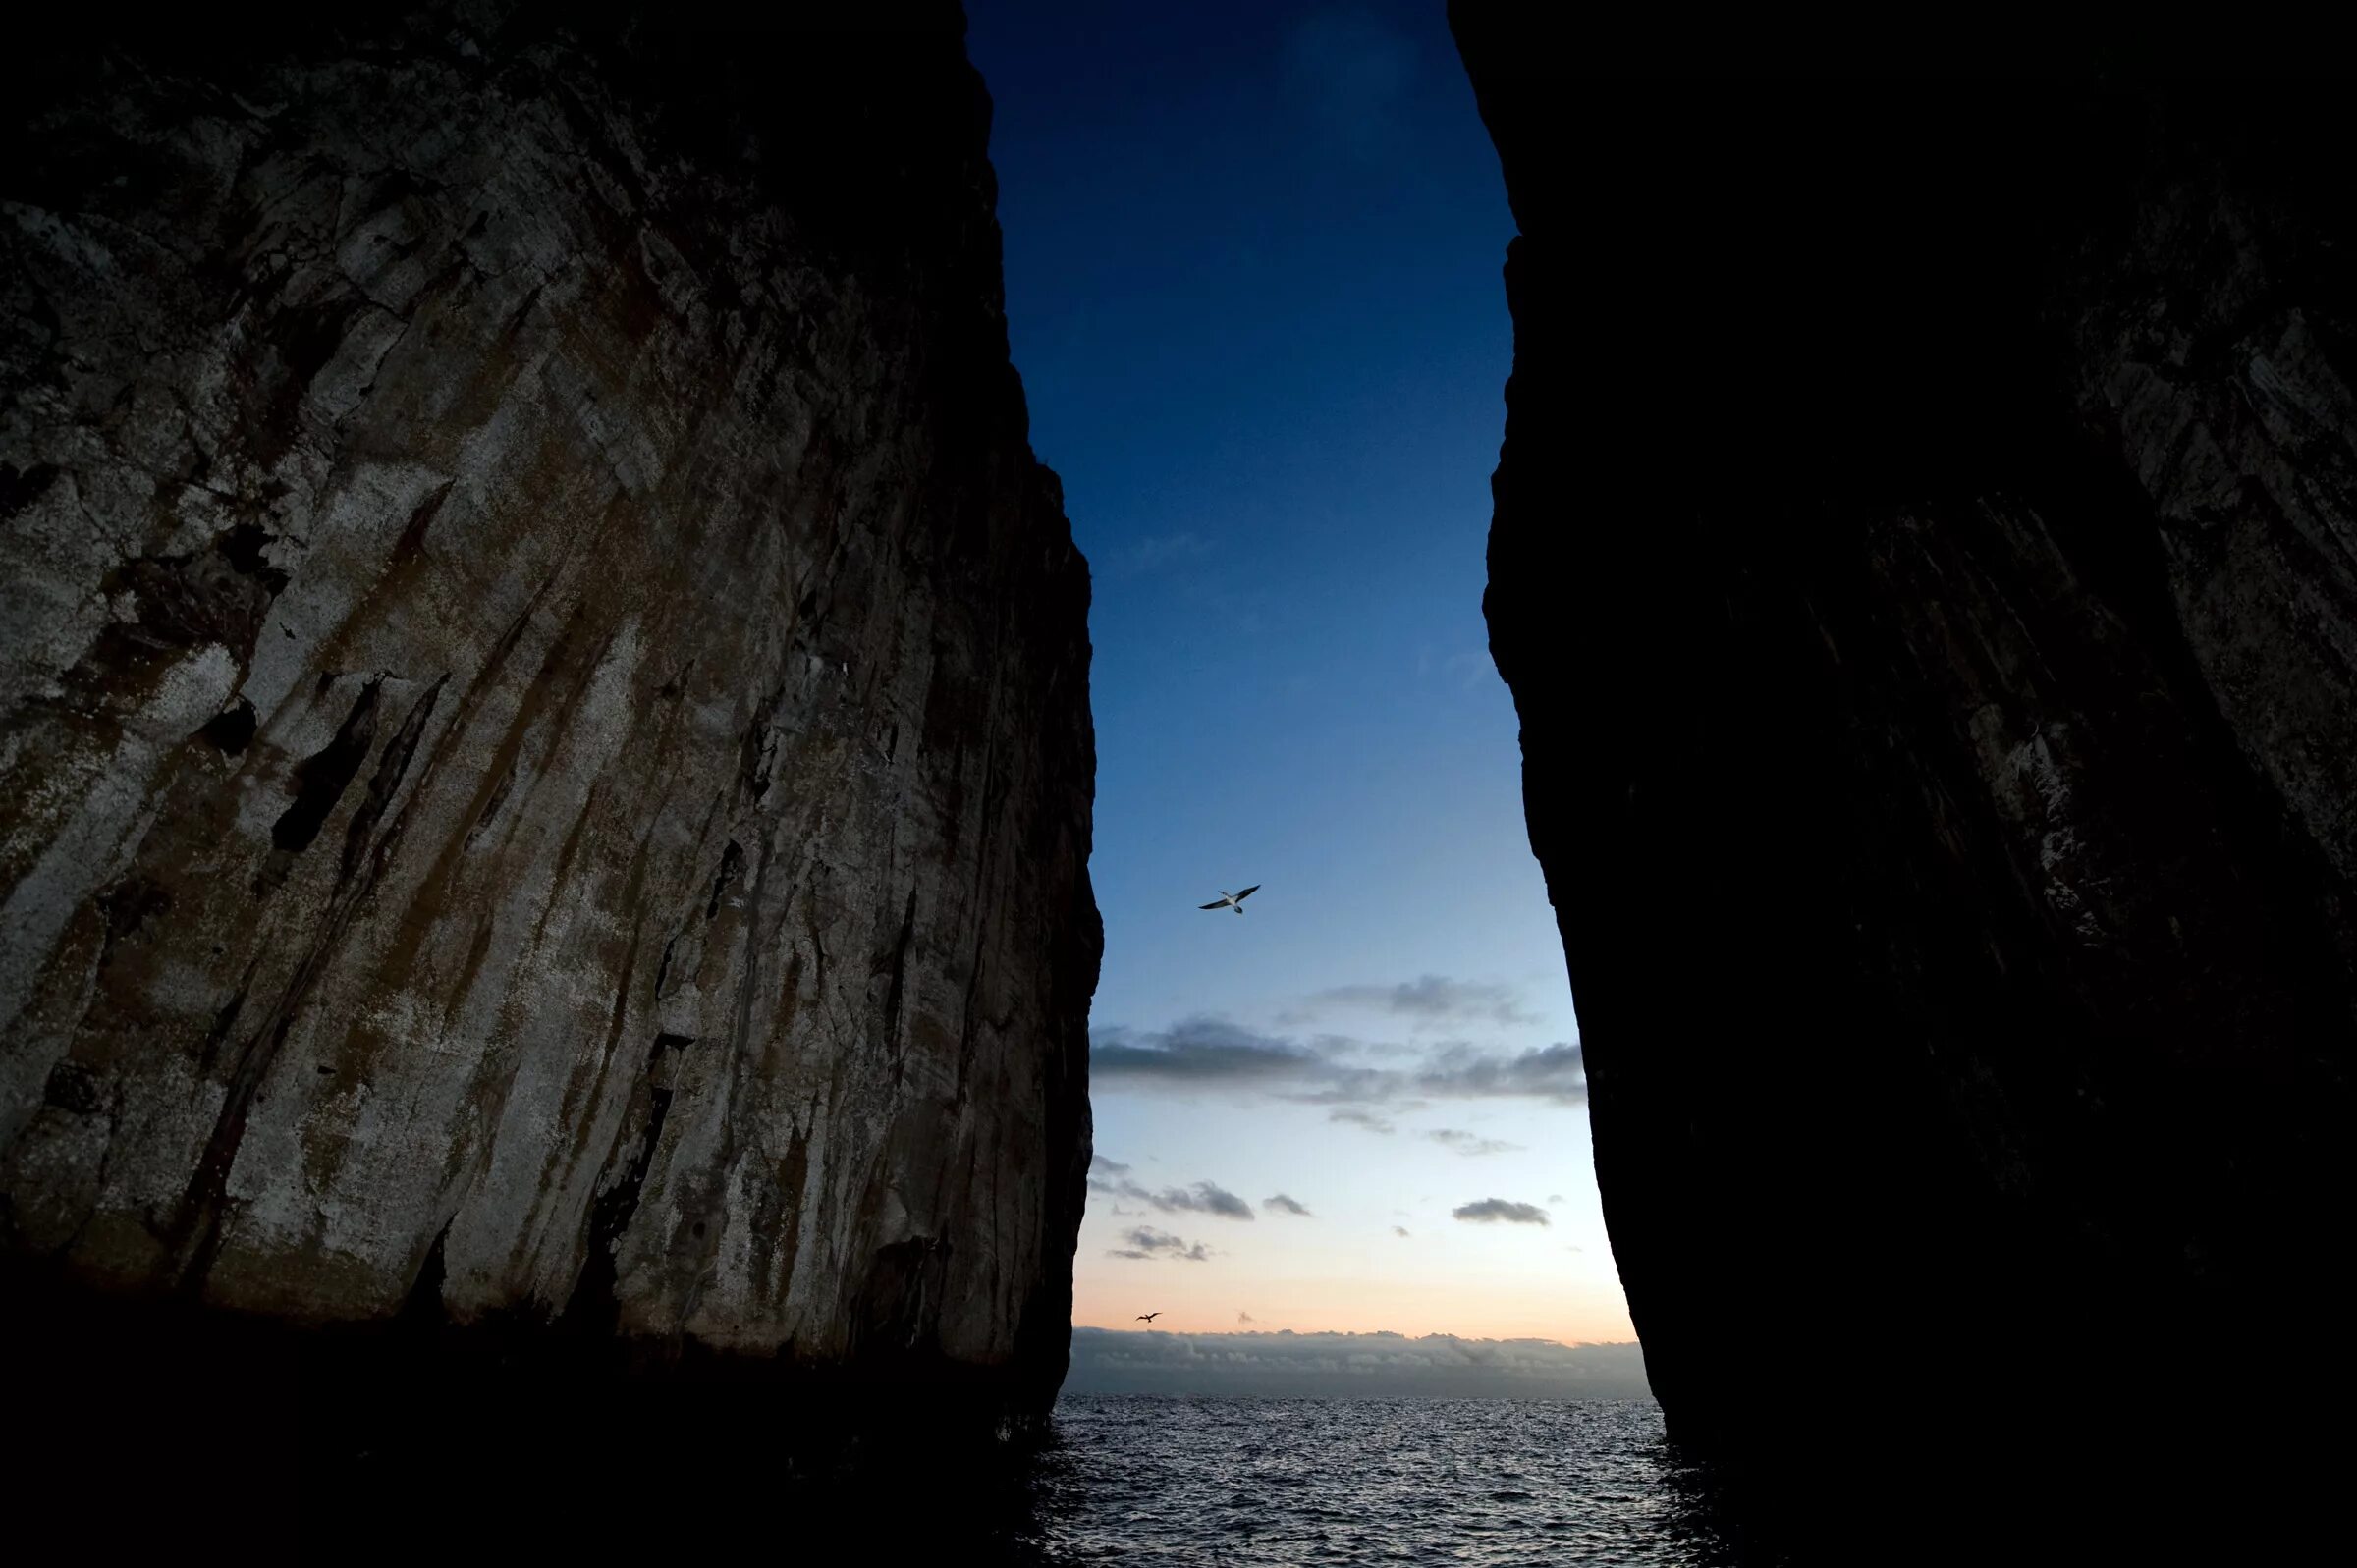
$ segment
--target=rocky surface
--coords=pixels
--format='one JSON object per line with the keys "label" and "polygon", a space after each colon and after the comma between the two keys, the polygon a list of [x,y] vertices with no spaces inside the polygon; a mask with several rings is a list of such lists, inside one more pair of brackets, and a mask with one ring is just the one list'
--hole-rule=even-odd
{"label": "rocky surface", "polygon": [[1464,3],[1451,13],[1521,229],[1506,267],[1517,346],[1490,547],[1492,646],[1521,713],[1528,821],[1562,930],[1590,1074],[1598,1179],[1653,1385],[1686,1443],[1776,1478],[1785,1503],[1835,1514],[1861,1506],[1865,1463],[1990,1488],[1957,1517],[2018,1521],[2036,1484],[2084,1517],[2108,1480],[2135,1473],[2214,1501],[2300,1447],[2286,1410],[2350,1388],[2331,1237],[2346,1224],[2357,874],[2357,203],[2329,84],[2056,76],[2033,81],[1767,80],[1613,81],[1611,51],[1533,11]]}
{"label": "rocky surface", "polygon": [[666,26],[666,7],[576,27],[566,8],[455,3],[367,26],[319,14],[239,38],[117,30],[20,58],[0,204],[0,1229],[12,1279],[329,1325],[423,1316],[837,1371],[936,1370],[1036,1408],[1062,1378],[1088,1141],[1084,1025],[1101,939],[1089,886],[1088,583],[1007,357],[984,97],[954,7],[843,8],[734,34]]}

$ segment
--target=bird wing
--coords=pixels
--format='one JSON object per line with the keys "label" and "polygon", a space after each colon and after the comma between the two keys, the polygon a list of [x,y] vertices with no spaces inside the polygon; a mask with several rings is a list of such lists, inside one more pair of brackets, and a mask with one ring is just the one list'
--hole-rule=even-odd
{"label": "bird wing", "polygon": [[1254,885],[1241,891],[1234,895],[1236,901],[1240,901],[1258,890],[1259,885]]}
{"label": "bird wing", "polygon": [[1198,906],[1204,910],[1212,910],[1226,907],[1234,900],[1225,898],[1217,901]]}

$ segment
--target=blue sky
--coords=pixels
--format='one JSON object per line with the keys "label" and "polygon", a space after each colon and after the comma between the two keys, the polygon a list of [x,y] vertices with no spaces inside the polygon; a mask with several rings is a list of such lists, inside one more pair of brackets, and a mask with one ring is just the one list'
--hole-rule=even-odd
{"label": "blue sky", "polygon": [[[991,86],[1013,351],[1029,395],[1034,449],[1062,475],[1074,531],[1094,568],[1093,686],[1099,760],[1094,877],[1108,943],[1094,1013],[1097,1145],[1105,1159],[1076,1262],[1076,1322],[1125,1325],[1137,1301],[1171,1302],[1161,1326],[1516,1333],[1570,1339],[1628,1337],[1598,1215],[1562,952],[1521,819],[1515,717],[1486,650],[1483,556],[1512,342],[1500,270],[1513,229],[1496,160],[1436,0],[1425,4],[1129,6],[969,0],[969,51]],[[1194,906],[1249,882],[1263,885],[1242,917]],[[1266,1204],[1283,1191],[1312,1217]]]}

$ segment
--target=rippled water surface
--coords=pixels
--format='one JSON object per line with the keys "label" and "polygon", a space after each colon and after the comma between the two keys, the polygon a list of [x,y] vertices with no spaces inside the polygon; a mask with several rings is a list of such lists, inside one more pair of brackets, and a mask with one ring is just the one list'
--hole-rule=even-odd
{"label": "rippled water surface", "polygon": [[1068,1396],[1057,1406],[1057,1441],[1031,1459],[1028,1517],[1010,1545],[1017,1559],[1059,1564],[1518,1564],[1732,1565],[1739,1560],[1718,1534],[1690,1480],[1666,1446],[1658,1406],[1642,1402],[1389,1401],[1169,1399],[1128,1396]]}

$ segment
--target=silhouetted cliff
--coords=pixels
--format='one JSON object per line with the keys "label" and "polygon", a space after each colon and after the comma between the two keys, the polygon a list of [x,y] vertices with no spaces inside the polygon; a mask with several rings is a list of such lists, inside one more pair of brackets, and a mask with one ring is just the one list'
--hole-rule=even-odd
{"label": "silhouetted cliff", "polygon": [[[2349,1389],[2333,1236],[2346,1226],[2357,861],[2357,217],[2338,84],[2078,76],[1983,81],[1776,76],[1799,54],[1703,80],[1606,80],[1628,57],[1534,9],[1456,3],[1451,18],[1503,163],[1519,229],[1506,267],[1517,344],[1490,547],[1492,646],[1521,714],[1528,822],[1562,930],[1590,1075],[1597,1166],[1615,1248],[1655,1387],[1680,1438],[1775,1480],[1786,1507],[1837,1515],[1891,1481],[1979,1492],[1982,1522],[2024,1518],[2038,1494],[2087,1518],[2112,1487],[2165,1501],[2165,1529],[2193,1495],[2130,1486],[2261,1473],[2297,1450],[2283,1412]],[[1796,1386],[1781,1347],[1805,1343],[1813,1379]]]}
{"label": "silhouetted cliff", "polygon": [[1041,1409],[1063,1376],[1088,1139],[1084,1023],[1101,941],[1089,885],[1088,582],[1008,360],[984,96],[954,6],[798,8],[748,31],[681,27],[674,7],[621,7],[588,27],[567,7],[463,3],[363,22],[323,7],[276,27],[119,28],[20,53],[0,186],[0,1243],[15,1295],[182,1303],[307,1326],[421,1323],[620,1349],[620,1357],[975,1393],[1000,1408]]}

